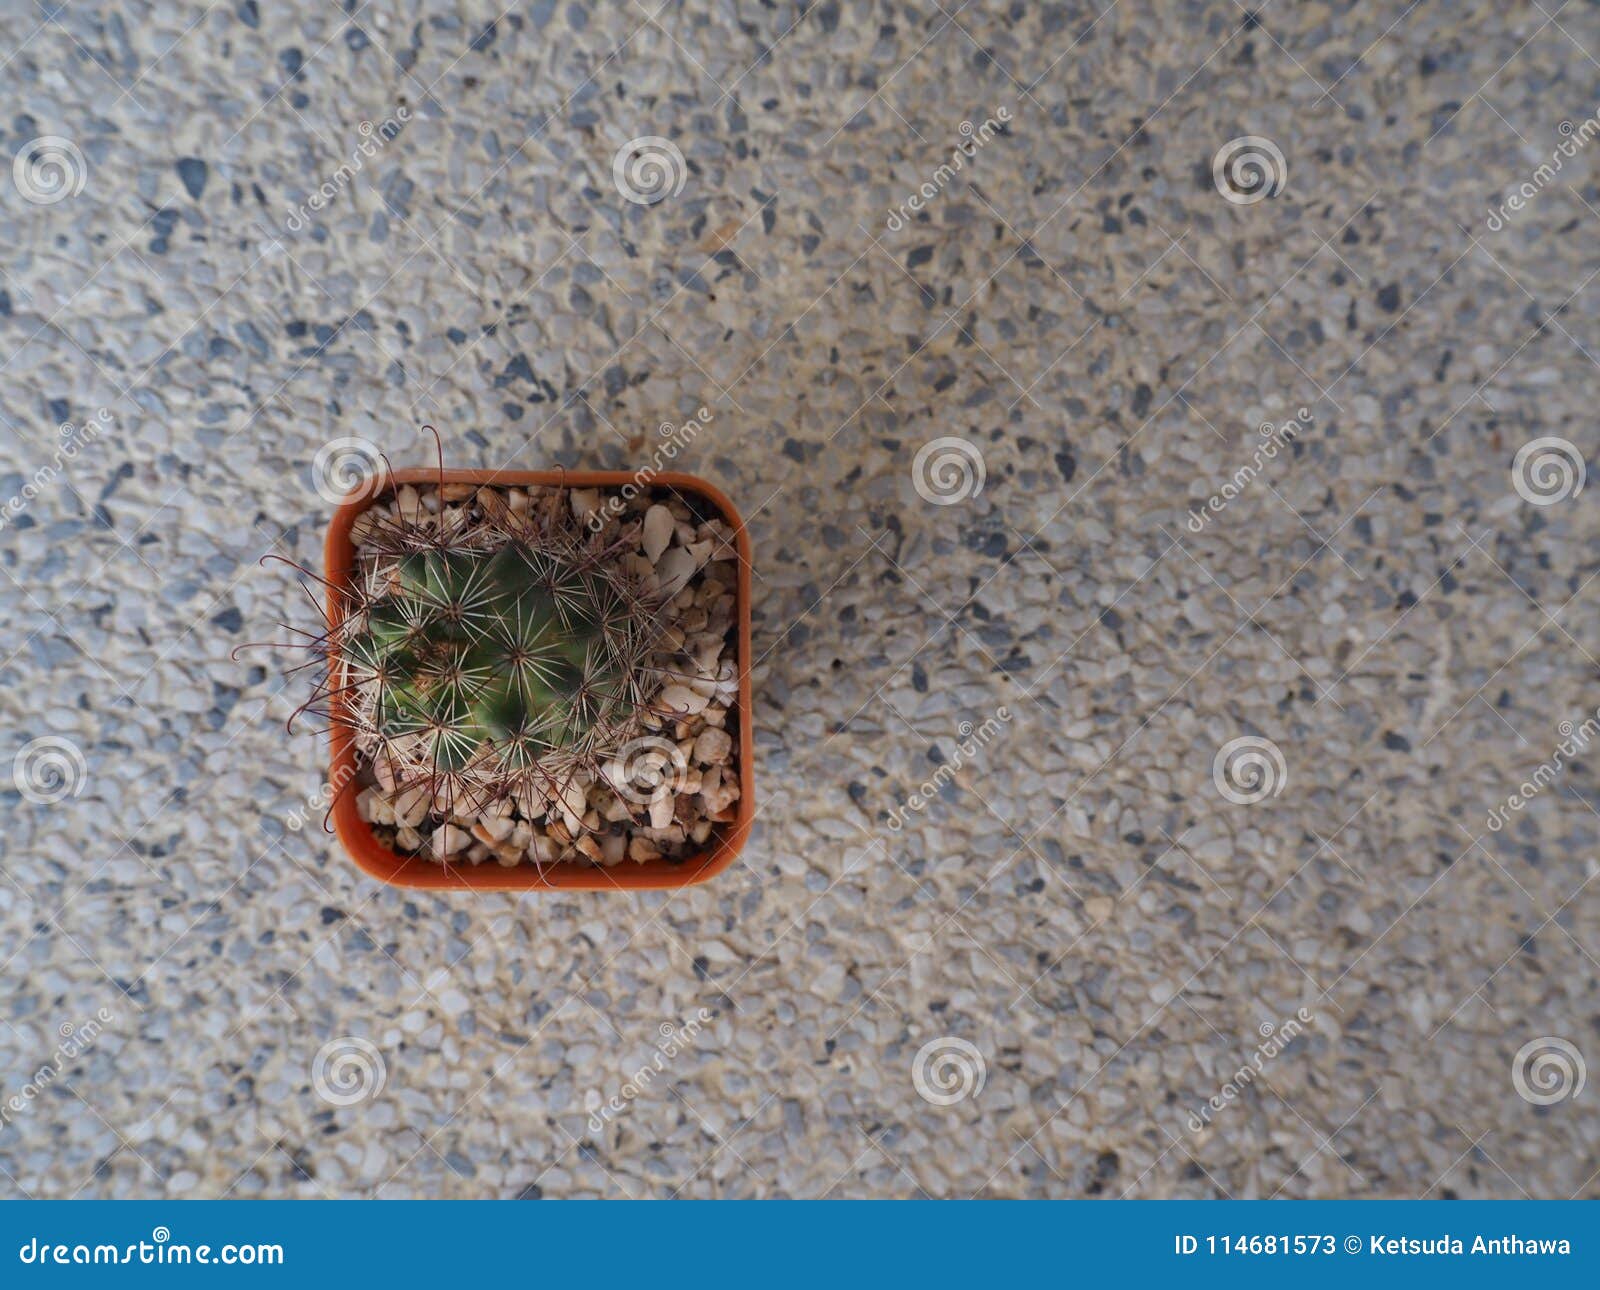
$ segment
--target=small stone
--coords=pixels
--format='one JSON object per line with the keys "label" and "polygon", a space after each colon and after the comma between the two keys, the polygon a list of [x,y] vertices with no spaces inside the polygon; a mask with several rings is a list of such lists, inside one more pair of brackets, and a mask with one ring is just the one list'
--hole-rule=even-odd
{"label": "small stone", "polygon": [[433,831],[431,842],[434,858],[441,859],[467,849],[473,842],[472,833],[449,822]]}
{"label": "small stone", "polygon": [[662,598],[670,599],[683,589],[698,567],[694,556],[685,548],[675,547],[665,553],[655,565]]}
{"label": "small stone", "polygon": [[421,824],[427,814],[432,795],[426,785],[415,785],[397,794],[393,801],[393,814],[396,821],[400,824],[414,828]]}
{"label": "small stone", "polygon": [[658,562],[671,541],[674,525],[672,516],[667,507],[655,503],[646,513],[643,524],[642,549],[653,566]]}
{"label": "small stone", "polygon": [[474,837],[492,849],[509,837],[514,827],[513,821],[507,818],[485,818],[471,826],[471,832]]}
{"label": "small stone", "polygon": [[583,786],[573,779],[569,779],[555,790],[553,797],[553,803],[561,812],[569,833],[574,835],[580,831],[586,807],[586,795]]}
{"label": "small stone", "polygon": [[198,200],[204,191],[208,176],[208,166],[203,160],[193,157],[186,157],[178,160],[176,164],[179,176],[191,199]]}
{"label": "small stone", "polygon": [[716,765],[726,763],[731,756],[732,738],[724,730],[712,727],[708,727],[697,736],[693,748],[693,759],[703,765]]}
{"label": "small stone", "polygon": [[680,683],[673,683],[663,688],[659,697],[660,705],[677,714],[693,715],[702,712],[708,706],[709,698]]}
{"label": "small stone", "polygon": [[362,791],[357,800],[358,814],[364,821],[381,825],[394,825],[397,821],[396,813],[392,801],[377,788],[369,788]]}
{"label": "small stone", "polygon": [[741,796],[737,780],[731,776],[714,776],[709,772],[703,781],[700,796],[705,805],[705,813],[713,818],[724,817],[731,806]]}

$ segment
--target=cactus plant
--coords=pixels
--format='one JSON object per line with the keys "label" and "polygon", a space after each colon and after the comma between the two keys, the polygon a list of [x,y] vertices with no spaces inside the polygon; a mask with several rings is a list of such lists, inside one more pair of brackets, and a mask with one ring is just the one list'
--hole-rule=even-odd
{"label": "cactus plant", "polygon": [[655,633],[654,603],[614,556],[558,509],[512,515],[500,494],[483,489],[469,524],[463,507],[448,514],[375,510],[363,536],[364,571],[344,595],[321,643],[331,663],[316,709],[349,729],[381,779],[429,787],[434,812],[445,816],[477,811],[498,800],[558,797],[579,777],[599,778],[619,745],[639,731]]}
{"label": "cactus plant", "polygon": [[462,785],[499,792],[542,770],[553,780],[562,769],[593,753],[639,703],[636,669],[641,632],[628,597],[601,571],[519,543],[493,552],[431,550],[408,553],[396,565],[390,590],[375,599],[343,647],[347,681],[361,694],[375,755],[437,775],[462,777]]}

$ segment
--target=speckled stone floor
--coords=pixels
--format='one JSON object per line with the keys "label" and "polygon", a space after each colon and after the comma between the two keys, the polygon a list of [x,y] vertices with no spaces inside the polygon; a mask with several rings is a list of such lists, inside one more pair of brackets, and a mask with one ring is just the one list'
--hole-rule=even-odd
{"label": "speckled stone floor", "polygon": [[[0,712],[0,963],[0,1192],[37,1196],[1600,1195],[1600,1005],[1597,908],[1600,486],[1579,487],[1595,448],[1600,23],[1592,4],[1066,3],[399,3],[6,3],[0,12],[0,371]],[[283,731],[305,688],[236,644],[271,639],[301,593],[275,554],[318,563],[331,443],[351,439],[421,463],[431,422],[457,465],[632,467],[701,407],[711,419],[679,459],[735,498],[755,538],[757,831],[741,862],[708,886],[669,896],[429,897],[367,880],[317,827],[321,746]]]}

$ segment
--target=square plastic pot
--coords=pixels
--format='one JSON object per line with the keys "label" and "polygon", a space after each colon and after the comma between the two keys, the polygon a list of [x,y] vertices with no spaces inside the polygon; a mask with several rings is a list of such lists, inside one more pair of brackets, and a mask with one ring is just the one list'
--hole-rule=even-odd
{"label": "square plastic pot", "polygon": [[[489,860],[479,864],[442,864],[424,856],[403,855],[386,846],[357,812],[355,791],[336,792],[332,818],[337,836],[355,863],[372,877],[400,887],[464,891],[561,889],[583,891],[669,890],[705,882],[733,864],[748,839],[754,815],[754,781],[750,678],[751,644],[750,599],[751,549],[747,530],[731,503],[718,489],[693,475],[659,472],[643,482],[647,488],[671,490],[724,520],[734,532],[738,561],[737,598],[737,661],[740,679],[734,716],[738,733],[737,769],[741,793],[736,820],[718,825],[704,850],[681,860],[625,861],[610,867],[564,862],[537,866],[530,862],[508,867]],[[324,548],[330,618],[343,613],[341,593],[350,587],[356,562],[351,532],[359,515],[400,485],[451,483],[513,487],[619,488],[642,483],[639,474],[620,471],[496,471],[461,469],[413,468],[393,471],[383,485],[343,502],[333,515]],[[334,722],[331,739],[330,790],[349,783],[358,771],[357,756],[351,732]]]}

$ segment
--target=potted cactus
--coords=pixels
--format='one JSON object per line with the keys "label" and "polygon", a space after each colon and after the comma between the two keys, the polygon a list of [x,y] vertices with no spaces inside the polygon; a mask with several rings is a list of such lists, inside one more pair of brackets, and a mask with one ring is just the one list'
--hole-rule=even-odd
{"label": "potted cactus", "polygon": [[665,888],[705,881],[733,861],[748,835],[753,814],[749,680],[749,548],[743,524],[722,494],[692,475],[607,472],[482,472],[438,469],[391,470],[339,505],[326,543],[326,621],[311,647],[327,668],[308,709],[327,717],[332,738],[332,826],[359,866],[398,885],[437,888]]}

